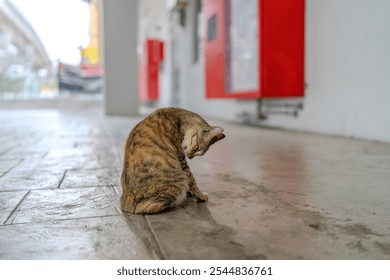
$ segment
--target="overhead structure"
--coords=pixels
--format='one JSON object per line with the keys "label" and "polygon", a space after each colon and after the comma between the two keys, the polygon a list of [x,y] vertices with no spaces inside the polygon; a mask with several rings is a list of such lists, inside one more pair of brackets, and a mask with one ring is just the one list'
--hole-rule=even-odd
{"label": "overhead structure", "polygon": [[[3,58],[13,56],[19,57],[19,59],[23,59],[30,64],[29,66],[34,69],[45,69],[50,70],[52,64],[46,50],[37,34],[29,22],[25,19],[14,5],[9,0],[0,0],[0,57]],[[4,63],[7,59],[2,59]]]}

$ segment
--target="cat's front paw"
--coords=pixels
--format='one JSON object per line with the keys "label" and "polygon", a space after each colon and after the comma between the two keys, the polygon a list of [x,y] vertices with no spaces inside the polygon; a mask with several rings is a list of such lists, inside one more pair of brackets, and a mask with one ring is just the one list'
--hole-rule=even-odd
{"label": "cat's front paw", "polygon": [[196,197],[197,201],[200,202],[206,202],[208,201],[208,197],[207,195],[202,193],[202,194]]}

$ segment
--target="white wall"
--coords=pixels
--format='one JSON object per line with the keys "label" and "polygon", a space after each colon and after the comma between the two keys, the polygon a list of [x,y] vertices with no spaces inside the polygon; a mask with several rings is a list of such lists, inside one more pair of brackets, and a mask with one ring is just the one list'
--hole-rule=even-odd
{"label": "white wall", "polygon": [[[390,0],[374,0],[370,1],[362,0],[306,0],[305,79],[308,86],[303,100],[304,108],[297,117],[278,115],[270,115],[266,121],[261,121],[263,125],[299,130],[384,141],[390,142]],[[193,0],[187,8],[187,24],[184,28],[180,27],[178,31],[178,44],[180,52],[176,53],[180,66],[182,103],[180,105],[204,115],[231,120],[239,120],[238,114],[245,113],[256,114],[256,101],[251,101],[208,99],[204,98],[204,83],[203,60],[193,63],[191,59],[193,40],[192,32],[193,28]]]}

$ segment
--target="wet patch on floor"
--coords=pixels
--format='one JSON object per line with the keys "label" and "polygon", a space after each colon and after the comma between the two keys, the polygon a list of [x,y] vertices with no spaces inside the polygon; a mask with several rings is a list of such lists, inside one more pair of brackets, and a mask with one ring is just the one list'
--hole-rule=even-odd
{"label": "wet patch on floor", "polygon": [[[263,207],[263,211],[259,212],[255,215],[261,222],[253,220],[250,227],[254,231],[259,233],[259,239],[263,232],[273,231],[274,237],[280,236],[279,245],[277,249],[263,245],[264,252],[272,258],[275,256],[298,259],[302,257],[293,252],[291,244],[293,243],[305,245],[307,240],[314,240],[327,238],[330,245],[336,243],[345,248],[340,250],[339,258],[349,258],[352,250],[362,258],[367,258],[367,256],[378,256],[377,250],[373,250],[374,244],[384,252],[387,247],[378,245],[374,237],[385,237],[361,223],[353,223],[353,219],[347,218],[336,218],[330,213],[323,210],[316,211],[314,207],[308,207],[306,203],[298,204],[294,204],[283,200],[279,191],[267,188],[261,185],[242,178],[236,178],[229,174],[217,174],[218,179],[232,186],[230,190],[226,190],[229,186],[224,184],[225,189],[213,191],[209,197],[211,201],[217,197],[226,201],[227,198],[234,196],[234,199],[243,199],[247,203],[255,203]],[[239,239],[243,238],[240,234],[240,228],[249,227],[238,220],[238,225],[234,230]],[[252,209],[248,204],[235,210],[238,216],[244,217],[245,207]],[[283,241],[285,235],[289,236],[284,249],[280,247]],[[256,237],[244,235],[248,239],[252,238],[253,243],[256,244]],[[247,213],[245,219],[252,221],[251,214]],[[267,236],[271,244],[275,238]],[[256,197],[258,201],[251,201],[251,197]],[[245,247],[250,246],[250,242],[246,242]],[[235,202],[231,201],[229,205],[233,206]],[[215,207],[224,207],[219,203]],[[215,208],[210,205],[213,213]],[[312,252],[314,258],[317,252]],[[290,246],[290,250],[286,248]]]}
{"label": "wet patch on floor", "polygon": [[358,237],[361,238],[367,238],[370,236],[383,236],[379,234],[374,232],[369,228],[366,226],[362,224],[350,224],[348,225],[337,225],[337,228],[342,232],[345,234]]}
{"label": "wet patch on floor", "polygon": [[382,252],[386,254],[390,257],[390,243],[384,243],[376,241],[376,242],[373,243],[382,251]]}
{"label": "wet patch on floor", "polygon": [[369,251],[363,246],[362,241],[363,240],[359,239],[356,241],[352,241],[348,243],[345,244],[352,249],[355,249],[361,252],[365,252]]}
{"label": "wet patch on floor", "polygon": [[248,251],[246,247],[235,239],[235,231],[225,225],[218,224],[214,219],[207,206],[207,203],[197,203],[193,198],[187,198],[183,204],[163,214],[145,216],[153,229],[156,239],[163,249],[166,258],[171,259],[187,259],[190,251],[192,259],[267,259],[266,255],[259,252],[255,255]]}

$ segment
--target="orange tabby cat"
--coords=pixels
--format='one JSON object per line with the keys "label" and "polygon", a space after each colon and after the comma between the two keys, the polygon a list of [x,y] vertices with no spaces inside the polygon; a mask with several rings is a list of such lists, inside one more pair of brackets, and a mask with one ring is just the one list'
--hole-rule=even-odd
{"label": "orange tabby cat", "polygon": [[150,214],[157,213],[181,203],[187,194],[192,195],[200,202],[208,201],[208,197],[200,191],[188,166],[185,157],[191,158],[203,155],[211,145],[225,137],[222,128],[210,125],[198,115],[190,111],[178,108],[163,108],[155,111],[135,126],[128,136],[125,146],[123,168],[121,176],[122,194],[120,202],[123,211],[140,214]]}

